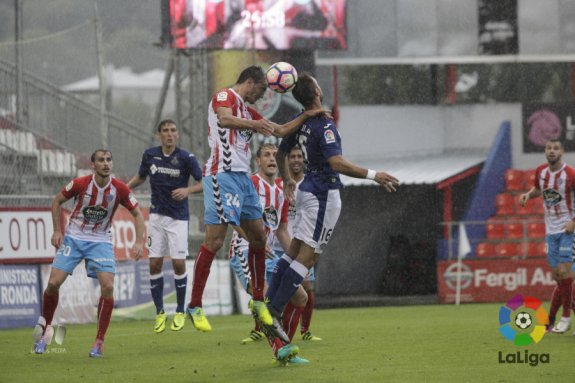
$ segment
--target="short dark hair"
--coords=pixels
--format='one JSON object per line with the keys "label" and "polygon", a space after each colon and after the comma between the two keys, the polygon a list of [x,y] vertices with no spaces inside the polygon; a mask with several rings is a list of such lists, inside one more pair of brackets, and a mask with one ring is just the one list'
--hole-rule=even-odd
{"label": "short dark hair", "polygon": [[278,149],[277,148],[277,146],[275,144],[271,143],[263,143],[258,149],[256,153],[256,157],[259,158],[261,157],[261,154],[264,148]]}
{"label": "short dark hair", "polygon": [[92,154],[90,158],[92,163],[94,163],[96,159],[96,153],[100,152],[105,153],[110,153],[110,156],[112,156],[112,152],[110,150],[104,149],[96,149]]}
{"label": "short dark hair", "polygon": [[169,124],[172,124],[177,127],[176,122],[170,119],[166,119],[159,122],[157,129],[158,132],[161,132],[162,127]]}
{"label": "short dark hair", "polygon": [[315,90],[317,87],[316,83],[313,77],[310,73],[305,72],[300,75],[294,88],[292,91],[294,98],[301,104],[305,107],[309,106],[313,101],[315,97]]}
{"label": "short dark hair", "polygon": [[247,68],[242,71],[239,76],[236,84],[241,84],[245,82],[249,79],[252,79],[256,83],[265,82],[265,74],[263,70],[260,66],[255,66],[255,65]]}
{"label": "short dark hair", "polygon": [[303,149],[301,147],[299,143],[295,145],[290,149],[289,154],[293,153],[292,152],[297,150],[303,153]]}
{"label": "short dark hair", "polygon": [[559,143],[561,147],[562,148],[563,148],[563,144],[561,140],[556,138],[554,139],[548,139],[547,142],[550,143]]}

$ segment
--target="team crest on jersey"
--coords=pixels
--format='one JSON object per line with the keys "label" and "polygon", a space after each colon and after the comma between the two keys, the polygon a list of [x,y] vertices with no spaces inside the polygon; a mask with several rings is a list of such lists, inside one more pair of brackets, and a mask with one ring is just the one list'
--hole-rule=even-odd
{"label": "team crest on jersey", "polygon": [[226,91],[221,91],[223,92],[219,92],[216,97],[217,101],[222,102],[227,100],[228,94]]}
{"label": "team crest on jersey", "polygon": [[564,182],[562,178],[558,178],[560,179],[557,179],[557,183],[559,186],[563,184],[563,182]]}
{"label": "team crest on jersey", "polygon": [[178,164],[178,159],[175,157],[173,157],[170,163],[174,166],[177,166]]}
{"label": "team crest on jersey", "polygon": [[326,130],[325,129],[324,136],[326,143],[330,144],[331,143],[335,143],[335,141],[336,141],[334,132],[330,129]]}
{"label": "team crest on jersey", "polygon": [[542,195],[544,202],[547,207],[550,207],[555,206],[561,202],[562,200],[561,194],[554,189],[550,188],[551,189],[546,189],[542,191]]}
{"label": "team crest on jersey", "polygon": [[277,227],[279,222],[277,209],[276,211],[275,207],[269,206],[264,209],[263,215],[263,219],[264,223],[267,227],[273,228]]}
{"label": "team crest on jersey", "polygon": [[243,140],[243,141],[247,142],[251,140],[253,133],[253,131],[252,130],[244,129],[243,130],[239,130],[238,134]]}
{"label": "team crest on jersey", "polygon": [[74,184],[74,181],[73,180],[71,181],[65,186],[65,189],[68,193],[71,190]]}
{"label": "team crest on jersey", "polygon": [[109,202],[111,202],[115,197],[116,196],[112,194],[108,194],[106,197],[106,201]]}
{"label": "team crest on jersey", "polygon": [[95,223],[102,222],[106,218],[108,214],[108,210],[99,205],[95,206],[87,206],[82,209],[84,219],[90,223]]}

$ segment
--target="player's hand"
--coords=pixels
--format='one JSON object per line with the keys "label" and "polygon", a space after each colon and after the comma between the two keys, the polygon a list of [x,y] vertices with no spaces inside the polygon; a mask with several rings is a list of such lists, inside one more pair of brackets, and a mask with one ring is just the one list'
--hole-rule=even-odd
{"label": "player's hand", "polygon": [[266,258],[270,259],[274,259],[276,257],[275,254],[275,253],[271,247],[267,244],[266,245]]}
{"label": "player's hand", "polygon": [[188,192],[189,192],[188,188],[177,188],[179,189],[174,189],[171,194],[172,199],[177,200],[175,201],[180,201],[184,199],[188,196]]}
{"label": "player's hand", "polygon": [[575,222],[572,220],[570,220],[566,223],[565,228],[565,233],[570,234],[572,234],[575,230]]}
{"label": "player's hand", "polygon": [[262,134],[267,137],[272,135],[274,131],[274,125],[270,123],[271,122],[266,119],[262,119],[260,120],[254,121],[254,130],[257,132]]}
{"label": "player's hand", "polygon": [[529,193],[523,193],[525,194],[521,194],[519,198],[519,204],[524,207],[529,198]]}
{"label": "player's hand", "polygon": [[143,255],[144,249],[144,243],[142,239],[136,241],[132,250],[132,254],[135,260],[139,260]]}
{"label": "player's hand", "polygon": [[51,239],[51,244],[57,249],[59,249],[62,243],[63,237],[62,233],[59,231],[55,231],[52,236]]}
{"label": "player's hand", "polygon": [[376,174],[374,181],[381,185],[389,192],[395,192],[400,185],[400,183],[398,179],[392,176],[385,172],[378,171]]}
{"label": "player's hand", "polygon": [[332,117],[331,111],[323,108],[317,108],[319,109],[307,110],[303,113],[305,114],[307,118],[315,117],[319,115],[327,119],[332,120],[333,120],[333,115]]}
{"label": "player's hand", "polygon": [[295,205],[295,189],[297,185],[297,183],[292,179],[288,179],[290,180],[285,180],[283,181],[284,185],[284,195],[291,205]]}

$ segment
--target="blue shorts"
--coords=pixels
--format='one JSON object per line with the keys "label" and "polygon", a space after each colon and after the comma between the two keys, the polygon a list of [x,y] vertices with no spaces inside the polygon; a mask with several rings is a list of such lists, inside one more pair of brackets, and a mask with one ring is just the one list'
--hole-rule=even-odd
{"label": "blue shorts", "polygon": [[573,249],[572,251],[574,234],[558,233],[556,234],[548,235],[546,236],[547,252],[547,259],[549,264],[552,268],[556,268],[559,263],[572,263]]}
{"label": "blue shorts", "polygon": [[[268,279],[268,275],[266,275],[266,280],[268,280],[268,285],[269,284],[269,280],[271,280],[271,274],[273,271],[273,269],[281,256],[285,253],[284,252],[280,250],[275,250],[276,257],[275,260],[268,260],[273,262],[271,268],[267,265],[268,259],[266,259],[266,271],[269,275],[269,279]],[[315,267],[311,267],[313,268],[310,268],[308,273],[305,279],[311,282],[315,282],[315,273],[314,271]]]}
{"label": "blue shorts", "polygon": [[57,252],[53,262],[52,267],[66,272],[71,275],[76,266],[84,259],[88,277],[97,278],[97,273],[104,272],[115,273],[115,258],[112,243],[106,242],[99,242],[85,241],[65,236],[62,244]]}
{"label": "blue shorts", "polygon": [[243,172],[227,172],[203,177],[203,190],[205,210],[204,221],[207,224],[214,224],[230,223],[239,227],[241,220],[245,219],[250,220],[261,219],[263,212],[260,203],[259,197],[251,180],[248,174]]}

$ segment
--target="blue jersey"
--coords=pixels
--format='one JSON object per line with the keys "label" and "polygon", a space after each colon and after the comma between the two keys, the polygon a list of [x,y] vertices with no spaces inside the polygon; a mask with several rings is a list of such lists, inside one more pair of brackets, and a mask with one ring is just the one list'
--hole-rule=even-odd
{"label": "blue jersey", "polygon": [[332,170],[327,160],[333,156],[342,154],[341,143],[341,139],[337,129],[333,121],[319,116],[307,120],[297,132],[281,141],[279,149],[287,153],[295,146],[299,144],[303,152],[306,163],[306,169],[304,179],[298,189],[313,193],[320,192],[324,192],[331,189],[339,189],[343,187],[338,173]]}
{"label": "blue jersey", "polygon": [[194,155],[177,147],[172,154],[168,156],[164,155],[160,146],[147,149],[143,155],[138,175],[144,179],[149,176],[152,195],[150,212],[168,216],[178,220],[189,220],[189,214],[188,199],[186,198],[180,201],[175,200],[170,196],[173,190],[180,188],[188,187],[190,175],[197,181],[201,181],[202,177],[202,172]]}

